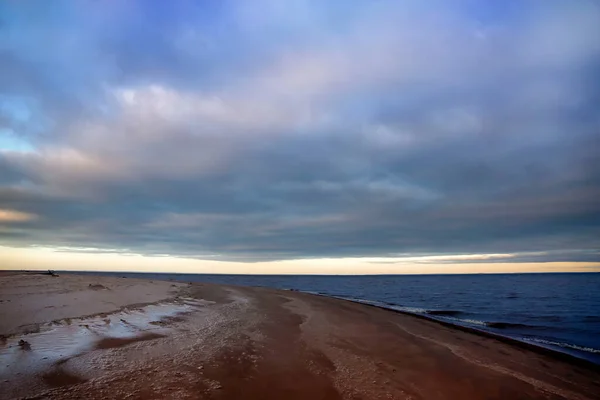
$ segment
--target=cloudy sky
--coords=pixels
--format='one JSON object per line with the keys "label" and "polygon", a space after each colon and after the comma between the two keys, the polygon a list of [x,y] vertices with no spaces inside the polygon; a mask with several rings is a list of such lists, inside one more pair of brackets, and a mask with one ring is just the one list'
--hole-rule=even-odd
{"label": "cloudy sky", "polygon": [[600,3],[593,0],[430,0],[375,0],[37,1],[4,0],[0,5],[0,254],[1,267],[125,268],[227,272],[415,272],[450,271],[458,265],[476,270],[567,270],[600,268]]}

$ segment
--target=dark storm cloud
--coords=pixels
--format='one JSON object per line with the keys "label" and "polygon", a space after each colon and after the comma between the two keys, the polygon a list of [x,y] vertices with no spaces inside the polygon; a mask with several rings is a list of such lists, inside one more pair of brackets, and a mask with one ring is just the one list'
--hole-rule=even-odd
{"label": "dark storm cloud", "polygon": [[[594,2],[544,2],[493,10],[468,3],[350,2],[341,10],[321,2],[296,1],[283,8],[278,2],[238,0],[203,9],[186,1],[169,6],[141,3],[93,3],[93,14],[71,2],[62,2],[45,16],[16,3],[1,6],[4,36],[0,80],[2,126],[12,137],[0,142],[0,208],[32,217],[0,221],[0,243],[12,246],[36,245],[62,248],[251,261],[298,258],[489,253],[519,253],[511,262],[598,260],[600,229],[599,100],[600,10]],[[43,37],[57,45],[44,47]],[[15,138],[31,147],[25,151]]]}

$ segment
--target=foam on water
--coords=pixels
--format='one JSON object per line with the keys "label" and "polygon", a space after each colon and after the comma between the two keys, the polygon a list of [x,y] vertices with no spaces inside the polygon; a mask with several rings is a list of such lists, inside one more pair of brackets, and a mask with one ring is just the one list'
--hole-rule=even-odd
{"label": "foam on water", "polygon": [[575,345],[573,344],[554,341],[548,340],[532,337],[523,337],[522,340],[540,345],[547,347],[553,348],[557,347],[569,349],[591,353],[596,354],[600,354],[600,349]]}

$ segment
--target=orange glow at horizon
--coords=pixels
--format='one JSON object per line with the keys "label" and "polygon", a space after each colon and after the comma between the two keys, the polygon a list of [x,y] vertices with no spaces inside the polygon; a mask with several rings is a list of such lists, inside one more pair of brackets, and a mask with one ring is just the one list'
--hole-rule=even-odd
{"label": "orange glow at horizon", "polygon": [[[329,258],[255,262],[251,263],[227,261],[202,260],[178,257],[157,257],[137,255],[126,255],[114,253],[87,253],[63,251],[57,251],[47,248],[20,248],[0,247],[0,270],[70,270],[193,273],[264,274],[407,274],[474,273],[515,273],[538,272],[600,272],[600,263],[588,262],[542,262],[534,263],[484,262],[491,255],[465,255],[462,260],[474,259],[479,261],[466,263],[454,262],[436,262],[441,256],[400,258]],[[459,260],[461,256],[448,256]]]}

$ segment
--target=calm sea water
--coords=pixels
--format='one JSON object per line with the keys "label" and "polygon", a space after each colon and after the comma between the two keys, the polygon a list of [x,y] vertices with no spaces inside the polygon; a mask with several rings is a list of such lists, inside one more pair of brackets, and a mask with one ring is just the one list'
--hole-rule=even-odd
{"label": "calm sea water", "polygon": [[600,364],[600,273],[520,274],[440,275],[336,276],[284,276],[234,275],[109,273],[120,276],[143,276],[152,279],[163,279],[293,289],[372,303],[384,307],[426,315],[449,322],[485,330],[571,354]]}

